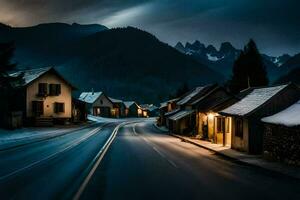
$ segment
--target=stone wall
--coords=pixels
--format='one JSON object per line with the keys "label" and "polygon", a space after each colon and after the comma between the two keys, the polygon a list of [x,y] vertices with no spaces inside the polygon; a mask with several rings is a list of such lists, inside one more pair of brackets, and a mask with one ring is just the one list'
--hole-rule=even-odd
{"label": "stone wall", "polygon": [[287,163],[287,164],[300,166],[300,127],[288,127],[277,125],[265,124],[264,138],[264,142],[263,149],[265,158],[272,160],[275,160]]}

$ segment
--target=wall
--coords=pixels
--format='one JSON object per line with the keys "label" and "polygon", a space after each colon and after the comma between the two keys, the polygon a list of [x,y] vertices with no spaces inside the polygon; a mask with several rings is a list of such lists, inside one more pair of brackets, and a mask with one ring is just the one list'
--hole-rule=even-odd
{"label": "wall", "polygon": [[277,160],[288,164],[300,166],[300,127],[289,127],[281,126],[277,125],[265,124],[264,137],[263,149],[265,158],[273,160]]}
{"label": "wall", "polygon": [[[67,85],[64,81],[54,74],[52,73],[47,73],[35,81],[27,87],[26,98],[26,117],[33,117],[32,110],[32,101],[44,101],[44,113],[41,117],[65,118],[71,118],[72,108],[72,98],[71,96],[72,90],[71,86]],[[39,83],[57,84],[61,84],[61,94],[58,96],[37,97],[38,91],[38,87]],[[65,112],[63,113],[55,113],[54,110],[54,102],[65,103]]]}

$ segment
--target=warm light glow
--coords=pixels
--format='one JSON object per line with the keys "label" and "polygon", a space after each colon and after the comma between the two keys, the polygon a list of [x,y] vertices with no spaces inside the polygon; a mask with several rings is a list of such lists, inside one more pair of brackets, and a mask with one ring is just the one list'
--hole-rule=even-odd
{"label": "warm light glow", "polygon": [[139,108],[138,110],[138,114],[141,115],[142,115],[142,109]]}
{"label": "warm light glow", "polygon": [[215,114],[213,113],[208,113],[208,115],[207,115],[209,120],[212,120],[215,116]]}

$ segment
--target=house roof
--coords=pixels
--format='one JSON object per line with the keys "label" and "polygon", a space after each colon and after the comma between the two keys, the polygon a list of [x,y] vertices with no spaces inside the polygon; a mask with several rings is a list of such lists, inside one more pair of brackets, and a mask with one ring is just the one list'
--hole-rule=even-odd
{"label": "house roof", "polygon": [[104,93],[102,92],[82,92],[80,95],[79,100],[83,101],[87,103],[93,103]]}
{"label": "house roof", "polygon": [[66,82],[69,85],[74,89],[75,87],[70,83],[52,67],[46,67],[44,68],[39,68],[27,70],[21,70],[10,73],[9,72],[9,76],[13,77],[17,77],[23,74],[23,81],[19,83],[16,85],[14,86],[24,86],[28,85],[45,74],[51,71],[53,72]]}
{"label": "house roof", "polygon": [[213,84],[215,85],[209,85],[197,87],[187,93],[181,97],[179,101],[176,103],[179,105],[183,105],[188,104],[194,101],[199,97],[205,94],[211,87],[213,88],[217,85]]}
{"label": "house roof", "polygon": [[262,118],[262,121],[268,123],[282,125],[290,127],[295,126],[299,126],[300,124],[300,99],[299,101],[291,106],[280,112],[268,117]]}
{"label": "house roof", "polygon": [[168,118],[175,121],[183,118],[195,112],[194,110],[183,110],[179,112]]}
{"label": "house roof", "polygon": [[123,103],[123,101],[118,99],[113,99],[115,98],[107,97],[114,103]]}
{"label": "house roof", "polygon": [[157,109],[158,109],[158,107],[152,104],[142,104],[144,105],[140,105],[141,109],[150,111],[151,112]]}
{"label": "house roof", "polygon": [[175,114],[180,111],[180,108],[177,108],[173,110],[164,114],[166,117],[169,116],[173,115],[174,114]]}
{"label": "house roof", "polygon": [[124,101],[125,106],[126,108],[130,108],[132,105],[136,104],[138,108],[139,106],[135,103],[137,102],[131,101]]}
{"label": "house roof", "polygon": [[277,94],[288,86],[289,85],[281,85],[277,86],[270,87],[256,88],[252,90],[252,91],[239,101],[231,106],[219,112],[222,113],[220,114],[243,116],[248,115],[256,110],[266,103],[269,100]]}

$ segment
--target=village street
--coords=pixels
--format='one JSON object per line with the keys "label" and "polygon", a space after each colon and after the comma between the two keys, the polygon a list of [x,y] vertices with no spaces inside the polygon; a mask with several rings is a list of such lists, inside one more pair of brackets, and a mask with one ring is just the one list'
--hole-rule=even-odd
{"label": "village street", "polygon": [[[287,199],[300,199],[300,193],[299,188],[300,182],[283,176],[270,174],[252,167],[240,165],[216,156],[211,152],[181,141],[158,130],[153,124],[154,119],[128,119],[124,123],[115,121],[109,122],[96,123],[82,129],[57,137],[30,143],[21,146],[0,151],[0,195],[2,199],[72,199],[81,187],[80,199],[200,199],[204,198],[217,199],[282,199],[283,195]],[[106,142],[116,132],[115,137],[99,165],[83,187],[82,183],[87,177],[98,158],[99,153]]]}

